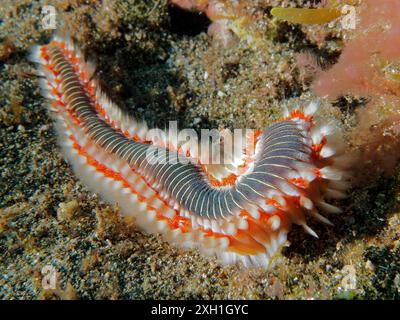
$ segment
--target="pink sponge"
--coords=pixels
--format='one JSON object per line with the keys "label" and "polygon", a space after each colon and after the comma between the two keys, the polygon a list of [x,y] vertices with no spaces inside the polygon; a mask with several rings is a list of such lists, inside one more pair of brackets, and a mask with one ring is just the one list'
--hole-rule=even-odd
{"label": "pink sponge", "polygon": [[396,91],[399,92],[400,87],[398,83],[394,83],[385,75],[384,70],[386,66],[400,58],[400,1],[388,0],[365,0],[361,6],[357,16],[357,28],[352,39],[347,43],[337,64],[327,71],[319,73],[313,85],[313,89],[316,94],[320,96],[326,96],[330,98],[334,98],[344,94],[369,95],[392,94]]}

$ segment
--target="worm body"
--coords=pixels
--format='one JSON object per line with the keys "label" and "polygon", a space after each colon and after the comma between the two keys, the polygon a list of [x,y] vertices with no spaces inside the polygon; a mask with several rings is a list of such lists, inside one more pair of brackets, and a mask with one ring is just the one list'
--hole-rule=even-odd
{"label": "worm body", "polygon": [[[194,145],[175,145],[169,141],[157,142],[149,136],[146,124],[126,115],[102,93],[93,74],[93,66],[85,61],[81,53],[68,38],[55,37],[48,45],[33,47],[31,59],[39,65],[40,83],[44,95],[49,101],[49,109],[54,117],[60,145],[66,158],[70,163],[78,177],[110,203],[118,203],[124,216],[133,216],[137,224],[148,232],[162,234],[167,241],[186,248],[198,248],[205,254],[217,255],[224,264],[241,262],[246,266],[268,266],[271,259],[285,242],[292,223],[300,224],[311,234],[317,236],[307,225],[306,218],[311,216],[329,224],[327,219],[318,213],[319,209],[330,212],[339,212],[339,209],[325,202],[327,197],[342,198],[347,184],[344,180],[345,161],[340,158],[344,148],[330,126],[316,126],[313,119],[317,104],[312,103],[303,110],[295,110],[287,113],[285,119],[268,127],[254,136],[255,147],[251,150],[245,149],[238,163],[215,165],[204,164]],[[162,161],[166,159],[174,159],[178,161]]]}

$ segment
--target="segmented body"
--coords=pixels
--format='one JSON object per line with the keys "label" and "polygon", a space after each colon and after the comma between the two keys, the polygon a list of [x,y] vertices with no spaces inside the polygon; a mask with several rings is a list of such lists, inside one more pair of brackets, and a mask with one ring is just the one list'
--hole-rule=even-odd
{"label": "segmented body", "polygon": [[[256,147],[252,154],[244,154],[245,161],[240,169],[222,165],[216,169],[201,163],[200,158],[191,146],[179,147],[168,144],[157,144],[146,136],[147,126],[127,116],[102,94],[93,75],[92,68],[68,39],[55,38],[48,45],[35,47],[32,53],[32,60],[40,64],[41,84],[44,96],[50,100],[50,110],[54,111],[60,143],[66,156],[77,175],[93,190],[100,193],[107,201],[119,204],[124,215],[135,217],[138,224],[147,231],[161,233],[170,242],[185,247],[196,247],[207,254],[215,254],[225,263],[243,262],[247,266],[251,265],[266,266],[285,241],[292,222],[300,224],[313,235],[306,223],[307,212],[325,222],[329,221],[317,213],[316,205],[330,211],[339,211],[324,201],[324,195],[342,197],[346,184],[341,182],[343,161],[336,157],[339,146],[336,138],[329,143],[330,128],[326,127],[315,128],[312,117],[316,105],[312,104],[303,112],[295,110],[283,121],[271,125],[256,137]],[[165,159],[177,159],[178,161],[162,161],[161,156]]]}

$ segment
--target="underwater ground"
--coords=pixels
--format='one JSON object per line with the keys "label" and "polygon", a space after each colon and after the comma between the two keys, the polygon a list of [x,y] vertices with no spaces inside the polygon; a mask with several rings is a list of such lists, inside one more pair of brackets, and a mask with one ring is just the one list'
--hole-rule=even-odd
{"label": "underwater ground", "polygon": [[[312,238],[299,227],[294,227],[289,236],[290,245],[274,261],[269,270],[221,267],[214,258],[203,257],[196,250],[186,251],[172,247],[156,235],[147,235],[120,220],[118,207],[106,204],[76,179],[70,167],[60,154],[52,124],[39,90],[33,64],[28,61],[29,48],[36,43],[45,43],[55,31],[43,29],[41,9],[49,3],[56,8],[58,27],[62,23],[86,54],[97,66],[97,74],[104,89],[110,98],[129,112],[147,121],[150,127],[167,125],[169,120],[178,120],[181,128],[262,128],[281,117],[283,103],[300,104],[312,99],[309,74],[296,65],[296,54],[307,49],[318,55],[323,66],[335,63],[343,48],[342,33],[336,28],[330,28],[294,25],[273,19],[269,13],[273,5],[305,5],[305,1],[252,1],[249,5],[259,18],[250,23],[249,31],[255,42],[235,36],[227,47],[207,35],[208,19],[204,16],[167,5],[167,1],[127,0],[104,1],[58,0],[50,1],[2,0],[0,17],[0,299],[281,299],[398,299],[400,295],[400,170],[389,176],[371,176],[368,182],[353,185],[348,198],[338,203],[343,209],[343,214],[330,217],[334,227],[311,221],[311,226],[319,234],[319,239]],[[354,125],[354,110],[363,102],[348,97],[322,103],[323,117],[339,119],[345,131]],[[42,270],[48,264],[57,270],[57,289],[44,289],[42,285]]]}

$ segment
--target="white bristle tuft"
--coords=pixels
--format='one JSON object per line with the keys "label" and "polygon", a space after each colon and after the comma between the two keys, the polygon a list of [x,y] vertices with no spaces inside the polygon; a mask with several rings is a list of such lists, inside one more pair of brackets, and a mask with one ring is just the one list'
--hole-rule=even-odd
{"label": "white bristle tuft", "polygon": [[221,230],[219,225],[218,221],[214,220],[211,220],[211,228],[214,233],[220,233]]}
{"label": "white bristle tuft", "polygon": [[276,200],[282,207],[286,207],[287,203],[284,197],[280,196],[276,196],[275,198],[274,196],[274,200]]}
{"label": "white bristle tuft", "polygon": [[238,229],[241,230],[247,230],[248,228],[248,223],[246,219],[238,218],[240,219],[238,219],[236,224]]}
{"label": "white bristle tuft", "polygon": [[197,229],[200,227],[198,223],[197,224],[197,220],[196,217],[192,216],[191,217],[191,223],[192,229],[196,230]]}
{"label": "white bristle tuft", "polygon": [[230,243],[228,238],[224,237],[218,239],[218,246],[220,250],[226,250],[229,246]]}
{"label": "white bristle tuft", "polygon": [[325,179],[334,180],[341,180],[343,177],[343,172],[340,170],[336,168],[328,166],[320,169],[321,176]]}
{"label": "white bristle tuft", "polygon": [[327,224],[328,225],[333,226],[333,223],[328,219],[320,214],[315,210],[314,209],[311,213],[312,216],[323,223]]}
{"label": "white bristle tuft", "polygon": [[330,125],[322,125],[324,126],[314,127],[311,131],[311,138],[314,144],[320,144],[322,141],[322,139],[334,133],[335,132],[334,128]]}
{"label": "white bristle tuft", "polygon": [[33,46],[32,46],[28,59],[31,61],[42,65],[46,63],[45,59],[42,57],[41,50],[42,46],[40,45],[35,45]]}
{"label": "white bristle tuft", "polygon": [[296,197],[300,195],[300,192],[297,187],[294,186],[284,181],[283,181],[279,183],[279,189],[286,194],[290,196],[294,196]]}
{"label": "white bristle tuft", "polygon": [[248,205],[246,208],[247,212],[255,219],[259,219],[260,215],[260,213],[257,207],[253,205]]}
{"label": "white bristle tuft", "polygon": [[309,210],[312,210],[314,207],[313,203],[309,198],[302,196],[300,198],[300,205],[305,208]]}
{"label": "white bristle tuft", "polygon": [[325,211],[330,213],[337,214],[342,213],[342,209],[341,209],[337,207],[327,203],[324,201],[319,201],[318,204],[318,206],[322,208]]}
{"label": "white bristle tuft", "polygon": [[336,152],[334,148],[330,146],[326,145],[321,149],[320,154],[320,156],[323,158],[328,158],[334,156]]}
{"label": "white bristle tuft", "polygon": [[169,208],[162,213],[164,217],[165,216],[167,218],[171,219],[176,216],[176,211]]}
{"label": "white bristle tuft", "polygon": [[293,166],[297,171],[302,178],[309,182],[313,181],[316,177],[315,170],[315,166],[312,166],[314,165],[303,162],[298,161],[294,163]]}
{"label": "white bristle tuft", "polygon": [[350,185],[351,184],[347,181],[339,180],[331,180],[328,185],[330,188],[335,189],[342,191],[349,189]]}
{"label": "white bristle tuft", "polygon": [[268,221],[270,224],[272,230],[274,231],[278,230],[281,224],[281,220],[279,216],[275,215],[277,216],[272,216]]}
{"label": "white bristle tuft", "polygon": [[290,112],[287,106],[283,106],[283,117],[284,117],[286,118],[290,116]]}
{"label": "white bristle tuft", "polygon": [[203,218],[203,226],[205,230],[210,230],[211,228],[211,223],[209,219],[205,218]]}
{"label": "white bristle tuft", "polygon": [[205,247],[209,249],[214,248],[218,245],[217,240],[212,236],[208,236],[210,237],[205,237],[203,243]]}
{"label": "white bristle tuft", "polygon": [[319,239],[319,238],[316,232],[306,224],[302,224],[303,229],[309,234],[314,237],[318,239]]}
{"label": "white bristle tuft", "polygon": [[342,191],[330,188],[328,188],[324,194],[325,198],[334,199],[345,199],[347,197],[346,193],[342,192]]}
{"label": "white bristle tuft", "polygon": [[264,199],[263,199],[261,200],[260,200],[258,204],[261,209],[262,210],[267,213],[271,214],[277,211],[276,207],[272,205],[266,204]]}
{"label": "white bristle tuft", "polygon": [[312,101],[305,107],[303,112],[305,116],[313,116],[318,109],[319,107],[319,102],[317,101]]}
{"label": "white bristle tuft", "polygon": [[221,230],[224,234],[229,235],[235,235],[237,232],[236,226],[232,223],[227,221],[224,221],[221,226]]}
{"label": "white bristle tuft", "polygon": [[156,222],[156,226],[158,234],[159,233],[164,233],[168,228],[168,223],[164,220],[160,220]]}

